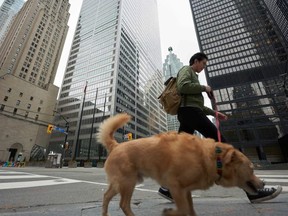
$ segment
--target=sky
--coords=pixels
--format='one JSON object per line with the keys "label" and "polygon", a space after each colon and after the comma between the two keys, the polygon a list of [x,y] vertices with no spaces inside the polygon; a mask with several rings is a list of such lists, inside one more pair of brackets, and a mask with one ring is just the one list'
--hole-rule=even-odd
{"label": "sky", "polygon": [[[168,47],[172,46],[173,51],[184,65],[187,65],[191,56],[195,53],[199,51],[198,44],[194,27],[189,0],[157,0],[158,6],[159,25],[160,31],[161,48],[162,56],[162,63],[168,54]],[[59,87],[61,86],[63,77],[69,54],[71,45],[73,38],[76,26],[78,15],[79,15],[82,3],[83,0],[69,0],[70,4],[70,18],[68,24],[69,30],[63,50],[55,79],[54,84]],[[199,78],[201,83],[206,84],[204,72],[201,72]]]}

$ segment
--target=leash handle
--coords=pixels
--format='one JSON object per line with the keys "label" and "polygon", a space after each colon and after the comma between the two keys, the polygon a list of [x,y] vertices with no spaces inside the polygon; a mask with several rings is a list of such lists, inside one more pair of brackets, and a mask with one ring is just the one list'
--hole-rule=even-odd
{"label": "leash handle", "polygon": [[216,114],[215,115],[216,119],[216,123],[217,133],[218,141],[221,142],[220,124],[218,113],[218,110],[215,97],[214,96],[213,91],[212,91],[208,93],[207,93],[215,109]]}

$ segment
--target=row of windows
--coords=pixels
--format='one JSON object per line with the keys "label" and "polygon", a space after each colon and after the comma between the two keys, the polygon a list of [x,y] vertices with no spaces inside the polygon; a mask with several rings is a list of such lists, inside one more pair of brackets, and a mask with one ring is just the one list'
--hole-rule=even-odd
{"label": "row of windows", "polygon": [[195,8],[195,14],[200,14],[200,16],[203,9],[207,9],[212,10],[213,8],[217,8],[222,9],[226,7],[229,7],[233,5],[233,1],[229,0],[223,0],[218,2],[207,0],[191,0],[192,5],[193,3],[193,8]]}
{"label": "row of windows", "polygon": [[[19,110],[22,112],[19,112],[18,108],[13,108],[13,115],[21,115],[23,114],[23,110]],[[0,111],[5,111],[6,107],[6,105],[2,104],[0,106]],[[29,111],[25,111],[23,116],[26,118],[30,117],[29,116]],[[33,112],[32,116],[33,115],[35,120],[38,120],[39,118],[39,114],[34,114]]]}
{"label": "row of windows", "polygon": [[[272,96],[273,98],[277,94],[280,98],[280,95],[284,96],[283,82],[280,78],[277,80],[272,80],[264,82],[259,82],[251,83],[250,85],[246,85],[235,87],[230,87],[218,90],[214,90],[215,92],[215,98],[217,102],[226,102],[238,100],[242,99],[244,103],[245,102],[250,98],[258,97],[255,100],[255,104],[267,105],[270,104]],[[271,98],[269,98],[267,98],[267,95],[271,95]]]}
{"label": "row of windows", "polygon": [[233,24],[237,25],[241,20],[239,20],[240,18],[239,12],[236,10],[232,10],[232,12],[230,7],[224,15],[222,11],[214,11],[213,15],[211,12],[211,11],[206,12],[206,17],[208,17],[207,20],[201,21],[201,23],[199,23],[199,28],[202,30],[210,28],[214,28],[212,27],[217,26],[227,27]]}
{"label": "row of windows", "polygon": [[[3,101],[7,102],[9,98],[8,96],[4,96],[4,97]],[[17,100],[15,104],[17,106],[19,106],[21,102],[21,100]],[[31,104],[29,102],[27,105],[27,109],[30,109],[31,108]],[[38,107],[37,110],[39,113],[41,111],[41,107]]]}
{"label": "row of windows", "polygon": [[[8,88],[7,92],[11,93],[12,92],[12,88]],[[23,92],[20,92],[19,95],[19,97],[23,97]],[[33,101],[34,97],[32,96],[30,96],[30,101]],[[43,104],[43,100],[40,100],[40,104]],[[7,96],[6,96],[7,98],[9,97]]]}
{"label": "row of windows", "polygon": [[96,63],[91,62],[91,60],[87,59],[86,61],[81,63],[77,63],[75,66],[75,71],[73,71],[73,75],[76,76],[78,74],[82,74],[86,72],[88,71],[86,70],[94,70],[95,72],[95,68],[101,68],[101,66],[106,65],[110,63],[111,64],[113,60],[113,55],[112,57],[111,53],[107,53],[107,54],[100,58],[97,58],[97,61],[93,61]]}

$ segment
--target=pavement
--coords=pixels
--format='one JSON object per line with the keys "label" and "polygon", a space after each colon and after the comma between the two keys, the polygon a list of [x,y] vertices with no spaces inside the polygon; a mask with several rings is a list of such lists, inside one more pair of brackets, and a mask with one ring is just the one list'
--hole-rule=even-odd
{"label": "pavement", "polygon": [[[193,197],[194,207],[198,216],[229,216],[233,215],[238,216],[287,216],[288,207],[287,203],[288,194],[286,193],[281,194],[273,200],[256,204],[251,204],[242,190],[235,188],[229,189],[218,186],[215,186],[207,191],[195,191]],[[15,209],[10,212],[1,213],[1,216],[68,216],[101,216],[101,210],[102,200],[100,199],[94,202],[55,205],[43,206],[19,209],[15,210]],[[176,206],[169,201],[162,198],[155,192],[142,190],[139,188],[134,191],[131,207],[136,216],[160,216],[164,208],[173,208]],[[110,216],[125,216],[119,206],[119,196],[117,196],[110,202],[109,209]]]}
{"label": "pavement", "polygon": [[[2,197],[2,207],[0,210],[0,216],[97,216],[101,216],[102,198],[104,192],[107,188],[107,185],[101,182],[106,182],[104,170],[99,168],[93,169],[78,168],[76,169],[37,169],[21,168],[20,171],[42,175],[61,177],[55,180],[60,181],[70,179],[77,179],[78,183],[72,184],[67,184],[62,186],[26,188],[0,191],[0,201]],[[198,216],[229,216],[233,215],[238,216],[287,216],[288,208],[288,169],[284,170],[256,170],[258,175],[265,178],[269,184],[281,184],[283,187],[283,191],[279,196],[272,200],[256,204],[251,204],[243,190],[236,188],[225,188],[218,186],[214,186],[208,190],[204,191],[193,191],[193,197],[194,207]],[[175,208],[175,204],[161,197],[157,193],[158,185],[152,180],[146,179],[143,184],[137,185],[132,198],[132,209],[136,216],[161,216],[164,208]],[[119,201],[120,197],[116,196],[111,201],[109,207],[110,216],[125,216],[119,206]],[[8,202],[4,202],[7,197],[13,198]],[[17,171],[11,168],[4,170]],[[2,180],[6,184],[9,180]],[[57,197],[53,198],[53,194],[57,194]],[[19,185],[23,184],[19,179]],[[16,194],[11,195],[12,191]],[[92,182],[91,179],[97,179]]]}

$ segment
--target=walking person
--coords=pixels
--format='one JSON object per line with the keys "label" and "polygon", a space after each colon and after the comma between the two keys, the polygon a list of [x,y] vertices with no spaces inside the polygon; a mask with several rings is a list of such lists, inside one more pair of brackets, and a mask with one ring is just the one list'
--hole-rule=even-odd
{"label": "walking person", "polygon": [[[198,75],[205,67],[209,58],[203,53],[198,52],[191,57],[189,62],[189,66],[185,66],[180,69],[177,76],[177,88],[182,97],[180,106],[178,110],[177,116],[180,123],[179,132],[185,132],[190,134],[194,134],[195,130],[201,133],[204,137],[208,138],[212,138],[218,142],[218,134],[217,127],[211,122],[207,116],[208,115],[216,116],[216,112],[217,112],[217,118],[220,120],[227,120],[228,118],[225,114],[216,111],[204,106],[204,100],[202,92],[206,92],[210,97],[212,94],[212,90],[210,86],[201,85],[198,79]],[[269,200],[275,198],[282,192],[282,188],[279,184],[277,187],[266,187],[260,190],[258,190],[258,194],[254,195],[246,193],[248,198],[251,203],[255,203]],[[158,193],[159,195],[173,202],[173,198],[169,191],[170,190],[160,186]],[[225,139],[221,134],[221,141],[226,143]]]}

